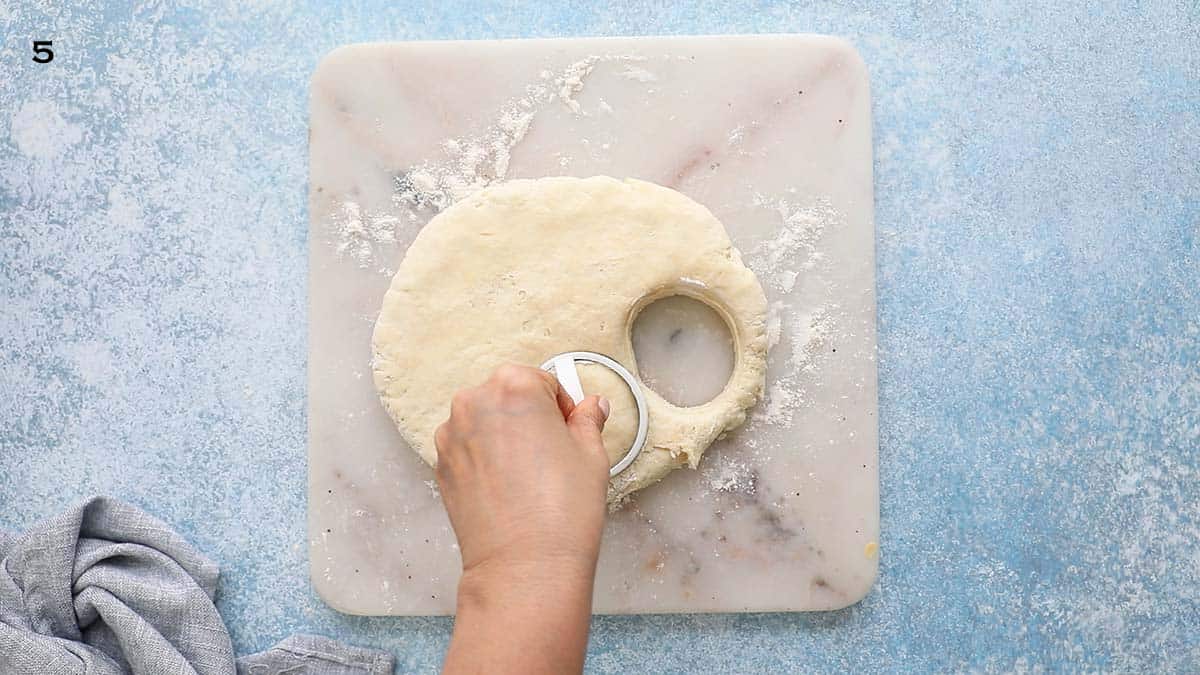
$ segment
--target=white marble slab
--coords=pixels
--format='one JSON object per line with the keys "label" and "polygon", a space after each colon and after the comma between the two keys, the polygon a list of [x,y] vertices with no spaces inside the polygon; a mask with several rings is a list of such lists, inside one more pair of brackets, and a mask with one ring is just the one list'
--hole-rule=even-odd
{"label": "white marble slab", "polygon": [[828,610],[854,603],[870,589],[877,571],[878,505],[873,222],[870,106],[866,69],[849,44],[819,36],[744,36],[711,38],[584,39],[355,45],[337,50],[322,61],[311,82],[309,423],[309,526],[312,582],[323,598],[338,610],[358,614],[430,615],[452,613],[460,559],[429,470],[405,445],[382,410],[370,380],[371,327],[391,274],[418,229],[454,196],[498,179],[555,175],[636,177],[677,188],[713,210],[764,284],[778,324],[778,342],[771,351],[767,397],[744,428],[710,448],[697,471],[679,470],[608,518],[596,588],[595,610],[602,613]]}

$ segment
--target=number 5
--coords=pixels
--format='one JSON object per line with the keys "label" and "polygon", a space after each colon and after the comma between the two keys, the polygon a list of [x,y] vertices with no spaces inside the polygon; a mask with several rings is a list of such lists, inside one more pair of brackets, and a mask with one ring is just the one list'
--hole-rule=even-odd
{"label": "number 5", "polygon": [[50,48],[52,45],[52,41],[33,41],[33,49],[34,55],[32,61],[39,63],[48,63],[52,61],[54,57],[54,53]]}

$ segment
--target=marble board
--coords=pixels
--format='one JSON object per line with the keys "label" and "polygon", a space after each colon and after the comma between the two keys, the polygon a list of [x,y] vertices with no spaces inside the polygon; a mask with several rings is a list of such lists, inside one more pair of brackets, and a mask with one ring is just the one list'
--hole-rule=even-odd
{"label": "marble board", "polygon": [[852,47],[840,39],[809,35],[578,39],[360,44],[337,49],[322,60],[312,78],[310,103],[309,456],[308,532],[312,584],[325,601],[342,612],[369,615],[436,615],[453,613],[460,559],[431,471],[404,443],[376,398],[370,371],[370,336],[381,299],[408,243],[432,216],[463,195],[500,180],[555,175],[636,177],[678,189],[713,210],[763,284],[770,304],[771,347],[766,395],[744,427],[713,445],[695,470],[679,470],[609,514],[593,602],[597,613],[797,611],[835,609],[854,603],[868,592],[877,574],[879,543],[874,235],[870,103],[866,68]]}

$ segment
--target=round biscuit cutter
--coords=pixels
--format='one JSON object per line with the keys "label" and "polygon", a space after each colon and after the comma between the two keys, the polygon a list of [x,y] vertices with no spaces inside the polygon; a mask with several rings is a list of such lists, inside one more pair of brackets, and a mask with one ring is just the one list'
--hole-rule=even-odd
{"label": "round biscuit cutter", "polygon": [[574,403],[578,404],[585,397],[576,367],[577,362],[593,363],[607,368],[616,373],[626,384],[635,400],[638,414],[638,426],[634,441],[621,460],[609,469],[610,478],[615,476],[632,464],[642,450],[648,434],[648,410],[644,395],[634,376],[617,361],[603,354],[586,351],[575,351],[559,354],[550,358],[541,365],[542,370],[552,373],[563,387]]}

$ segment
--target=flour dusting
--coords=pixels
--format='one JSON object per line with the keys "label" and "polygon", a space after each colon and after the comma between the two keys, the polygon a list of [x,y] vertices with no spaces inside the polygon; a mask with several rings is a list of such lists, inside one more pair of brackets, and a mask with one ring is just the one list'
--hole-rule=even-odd
{"label": "flour dusting", "polygon": [[346,200],[333,215],[333,222],[338,238],[335,248],[339,254],[352,258],[361,267],[366,267],[372,262],[374,247],[395,242],[398,229],[402,222],[396,215],[366,213],[358,203]]}
{"label": "flour dusting", "polygon": [[814,269],[824,261],[824,255],[819,249],[819,243],[827,228],[843,225],[845,221],[844,215],[826,198],[817,198],[808,203],[798,204],[791,198],[770,198],[756,193],[753,202],[755,206],[767,208],[777,212],[782,221],[782,226],[775,238],[768,241],[759,249],[751,264],[757,274],[782,293],[791,293],[800,273]]}
{"label": "flour dusting", "polygon": [[640,82],[650,82],[657,81],[657,77],[653,72],[637,66],[629,65],[622,71],[621,76],[628,79]]}
{"label": "flour dusting", "polygon": [[[775,235],[754,248],[747,257],[747,262],[775,298],[769,305],[766,330],[771,362],[776,365],[786,358],[786,367],[773,369],[779,373],[769,381],[762,405],[755,410],[751,421],[776,425],[790,425],[796,412],[810,402],[809,389],[817,384],[819,362],[836,333],[840,311],[836,304],[802,305],[793,295],[802,277],[820,272],[826,259],[818,248],[825,232],[844,223],[844,215],[825,198],[800,200],[792,190],[782,199],[755,194],[753,205],[776,212],[781,224]],[[743,133],[738,128],[731,137]]]}
{"label": "flour dusting", "polygon": [[[447,139],[442,144],[443,160],[436,162],[425,162],[397,178],[397,190],[393,200],[398,207],[410,210],[428,210],[437,213],[462,198],[504,178],[508,173],[512,150],[527,134],[536,114],[535,101],[528,96],[505,104],[494,123],[475,136]],[[546,90],[543,86],[537,93],[544,100]]]}
{"label": "flour dusting", "polygon": [[761,123],[753,120],[744,123],[740,123],[729,132],[726,138],[726,145],[729,152],[737,156],[746,157],[756,156],[761,157],[767,157],[767,150],[764,146],[753,150],[747,148],[747,140],[761,128]]}
{"label": "flour dusting", "polygon": [[[789,425],[798,410],[809,402],[809,388],[819,383],[816,379],[820,357],[825,353],[828,344],[835,332],[838,314],[836,305],[826,305],[812,312],[793,312],[787,319],[787,333],[790,337],[790,351],[786,368],[768,384],[764,404],[754,412],[754,420],[775,425]],[[772,306],[771,313],[780,316],[782,305]],[[783,323],[782,317],[774,320]]]}
{"label": "flour dusting", "polygon": [[567,67],[562,74],[554,81],[557,98],[573,112],[578,115],[582,114],[582,108],[574,96],[582,90],[584,85],[583,79],[590,74],[601,57],[592,56],[576,62]]}
{"label": "flour dusting", "polygon": [[[536,80],[526,85],[523,95],[503,103],[493,121],[472,134],[444,140],[440,145],[441,157],[421,162],[396,178],[392,206],[400,215],[364,213],[356,203],[345,202],[334,216],[337,235],[336,250],[366,268],[372,263],[378,245],[395,243],[399,227],[422,222],[465,197],[507,178],[514,148],[524,140],[539,114],[554,105],[563,105],[574,115],[589,116],[576,97],[583,90],[586,80],[599,64],[609,62],[637,63],[647,58],[631,55],[592,55],[569,64],[557,72],[546,69],[539,72]],[[647,71],[630,66],[622,75],[642,82],[655,77]],[[596,108],[601,114],[612,114],[613,108],[601,99]],[[558,164],[565,169],[570,166],[571,157],[561,156]]]}
{"label": "flour dusting", "polygon": [[440,491],[436,480],[431,479],[423,481],[424,485],[430,490],[430,495],[435,499],[440,499]]}
{"label": "flour dusting", "polygon": [[719,454],[707,457],[702,468],[702,474],[708,488],[715,492],[753,494],[757,490],[758,475],[753,466],[744,460]]}
{"label": "flour dusting", "polygon": [[512,149],[525,138],[538,114],[548,105],[557,101],[579,116],[585,114],[575,97],[583,89],[585,80],[598,63],[611,57],[591,56],[569,65],[557,74],[545,69],[539,75],[540,80],[525,87],[525,95],[504,104],[493,122],[475,134],[446,140],[442,143],[443,158],[420,163],[397,179],[397,190],[394,200],[398,207],[412,211],[440,212],[458,200],[508,177]]}
{"label": "flour dusting", "polygon": [[768,343],[768,349],[772,349],[779,343],[782,332],[782,315],[784,304],[780,301],[776,301],[771,303],[769,307],[766,328],[766,332]]}

